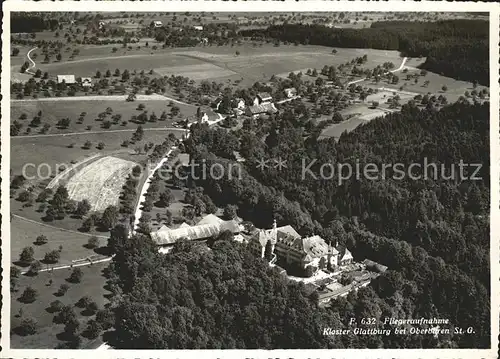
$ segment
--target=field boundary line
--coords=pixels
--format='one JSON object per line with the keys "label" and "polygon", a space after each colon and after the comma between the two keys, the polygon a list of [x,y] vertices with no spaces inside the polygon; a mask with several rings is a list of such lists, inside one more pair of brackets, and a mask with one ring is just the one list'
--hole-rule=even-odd
{"label": "field boundary line", "polygon": [[110,237],[109,236],[95,235],[90,234],[67,229],[58,227],[41,222],[34,220],[29,219],[25,217],[15,214],[11,214],[12,216],[25,221],[35,224],[62,231],[86,236],[90,237],[94,237],[106,239]]}

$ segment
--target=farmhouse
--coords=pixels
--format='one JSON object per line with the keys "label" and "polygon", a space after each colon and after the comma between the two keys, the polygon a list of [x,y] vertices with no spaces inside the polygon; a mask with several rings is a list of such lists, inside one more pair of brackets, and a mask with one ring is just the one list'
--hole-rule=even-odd
{"label": "farmhouse", "polygon": [[76,83],[75,76],[76,75],[57,75],[57,83],[61,83],[72,84]]}
{"label": "farmhouse", "polygon": [[241,229],[238,223],[234,220],[225,221],[212,214],[209,214],[202,219],[198,224],[191,226],[186,223],[184,223],[177,228],[173,229],[163,226],[157,231],[151,233],[152,240],[159,246],[170,245],[175,243],[182,238],[184,238],[190,241],[207,239],[211,237],[217,236],[221,233],[227,230],[234,234],[240,233]]}
{"label": "farmhouse", "polygon": [[245,113],[244,111],[246,107],[245,101],[241,98],[236,98],[231,101],[231,106],[234,114],[238,115],[242,115]]}
{"label": "farmhouse", "polygon": [[278,111],[273,103],[263,103],[265,104],[261,104],[250,106],[245,109],[245,113],[247,116],[251,116],[255,118],[263,114],[274,114],[278,112]]}
{"label": "farmhouse", "polygon": [[203,29],[203,26],[197,25],[192,27],[195,28],[193,29],[200,31],[204,30]]}
{"label": "farmhouse", "polygon": [[254,100],[254,104],[257,105],[262,104],[269,103],[272,101],[272,97],[269,93],[265,92],[263,92],[258,94]]}
{"label": "farmhouse", "polygon": [[155,20],[157,21],[152,21],[150,25],[152,27],[157,28],[161,28],[163,25],[162,21]]}

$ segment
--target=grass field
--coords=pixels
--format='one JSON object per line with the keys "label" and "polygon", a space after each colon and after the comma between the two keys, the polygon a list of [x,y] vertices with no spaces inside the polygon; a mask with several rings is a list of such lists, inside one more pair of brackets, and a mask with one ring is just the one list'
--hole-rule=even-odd
{"label": "grass field", "polygon": [[[63,248],[60,261],[52,266],[56,265],[71,264],[71,261],[97,255],[94,251],[85,247],[91,235],[75,233],[52,227],[53,223],[48,225],[42,225],[28,221],[24,219],[13,216],[11,222],[11,261],[16,263],[23,248],[27,247],[31,247],[35,250],[34,259],[42,260],[45,254],[53,250],[58,250],[61,244]],[[34,242],[39,235],[45,235],[48,239],[48,243],[43,245],[35,245]],[[106,246],[107,240],[103,238],[99,238],[100,246]]]}
{"label": "grass field", "polygon": [[[11,348],[28,349],[50,349],[64,342],[57,337],[64,331],[64,324],[53,324],[53,318],[58,313],[50,313],[47,309],[52,301],[59,300],[65,305],[73,305],[82,330],[86,329],[86,322],[96,316],[89,316],[80,308],[74,306],[82,296],[90,296],[97,304],[101,310],[108,301],[104,296],[108,293],[104,288],[106,280],[103,276],[102,272],[110,263],[103,263],[90,266],[80,267],[83,273],[82,282],[75,284],[71,284],[66,281],[71,272],[70,268],[50,272],[43,272],[34,277],[22,276],[19,281],[19,292],[11,294],[11,344]],[[38,323],[38,331],[35,335],[21,336],[15,333],[15,328],[18,327],[23,318],[34,318]],[[22,303],[17,300],[28,285],[38,291],[37,301],[29,304]],[[83,338],[82,347],[97,347],[101,343],[100,339],[90,340]],[[70,288],[64,296],[58,297],[54,294],[62,283],[68,284]],[[23,313],[21,318],[16,316],[21,308]],[[49,279],[53,281],[52,285],[48,285]]]}
{"label": "grass field", "polygon": [[[50,134],[79,132],[87,131],[87,126],[92,126],[91,131],[100,131],[130,129],[136,129],[138,125],[134,123],[130,122],[132,117],[140,115],[143,111],[148,111],[148,115],[154,113],[159,118],[164,110],[168,115],[166,121],[148,122],[140,126],[147,128],[172,127],[172,123],[180,118],[192,116],[196,113],[196,106],[191,106],[175,103],[180,110],[181,117],[169,118],[170,111],[169,100],[138,101],[132,102],[107,100],[103,101],[78,100],[72,101],[11,101],[11,119],[21,122],[23,125],[20,135],[24,135],[32,119],[37,115],[39,111],[42,111],[41,121],[42,123],[39,127],[31,129],[31,134],[38,134],[46,123],[51,125],[49,132]],[[103,120],[110,121],[111,125],[109,129],[102,128],[103,121],[98,118],[99,114],[105,112],[108,107],[114,111]],[[66,129],[57,128],[57,122],[64,118],[69,118],[71,122]],[[121,115],[120,121],[116,125],[111,117],[117,114]],[[79,123],[79,117],[82,112],[86,112],[83,123]],[[27,119],[21,121],[19,118],[24,112],[27,116]],[[138,110],[139,103],[145,105],[144,110]],[[128,121],[126,125],[122,125],[124,121]]]}
{"label": "grass field", "polygon": [[68,180],[67,187],[69,196],[72,200],[79,201],[87,198],[94,211],[102,211],[111,205],[118,205],[120,193],[127,177],[131,173],[132,169],[136,164],[135,162],[123,160],[119,158],[111,156],[106,156],[95,161],[85,166],[81,169]]}

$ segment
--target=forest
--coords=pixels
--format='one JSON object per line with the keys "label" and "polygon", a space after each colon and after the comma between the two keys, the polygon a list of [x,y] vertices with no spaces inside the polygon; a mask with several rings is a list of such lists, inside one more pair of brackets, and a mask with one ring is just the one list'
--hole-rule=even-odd
{"label": "forest", "polygon": [[289,43],[305,44],[344,48],[369,48],[387,50],[399,50],[403,56],[414,57],[426,57],[426,61],[422,64],[421,68],[450,77],[467,81],[477,81],[484,85],[489,85],[489,25],[487,21],[479,20],[442,20],[444,21],[432,22],[387,21],[373,23],[370,28],[358,29],[341,29],[331,28],[321,25],[292,24],[274,25],[270,26],[266,29],[253,29],[239,31],[240,35],[254,39],[273,39]]}
{"label": "forest", "polygon": [[[110,334],[118,348],[295,348],[335,348],[350,347],[421,348],[440,347],[487,348],[490,344],[489,205],[489,105],[458,102],[439,109],[405,105],[401,112],[373,120],[350,133],[343,134],[337,143],[334,139],[319,140],[317,132],[299,107],[261,121],[247,119],[238,133],[194,124],[185,146],[194,161],[216,162],[227,168],[234,162],[233,151],[238,150],[247,159],[240,177],[228,178],[189,180],[187,185],[208,195],[217,206],[234,205],[239,216],[261,228],[269,228],[274,217],[279,223],[292,225],[302,234],[319,234],[329,242],[348,246],[357,262],[368,258],[390,267],[388,271],[372,282],[370,286],[333,301],[329,308],[318,308],[314,294],[299,285],[289,283],[260,259],[249,254],[245,246],[229,240],[231,236],[226,233],[214,239],[211,250],[201,243],[179,243],[169,255],[158,255],[148,236],[127,238],[125,230],[114,232],[110,245],[118,255],[113,258],[110,284],[119,299],[115,302],[116,330]],[[424,179],[405,178],[365,179],[350,178],[340,185],[335,181],[301,177],[302,160],[341,163],[421,163],[425,160],[450,168],[460,162],[483,164],[476,180],[434,176]],[[324,337],[319,334],[324,327],[345,328],[351,317],[400,318],[448,318],[453,327],[474,328],[474,335],[420,336],[358,336]],[[287,169],[261,171],[255,168],[257,158],[272,158],[278,155],[287,160]],[[318,175],[320,168],[312,166],[312,171]]]}

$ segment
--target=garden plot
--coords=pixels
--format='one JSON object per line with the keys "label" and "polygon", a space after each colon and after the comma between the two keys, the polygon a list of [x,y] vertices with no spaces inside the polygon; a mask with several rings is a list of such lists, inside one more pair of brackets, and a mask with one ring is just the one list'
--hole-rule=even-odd
{"label": "garden plot", "polygon": [[136,164],[135,162],[125,160],[110,156],[106,156],[90,164],[77,173],[68,181],[67,188],[69,196],[72,200],[79,201],[87,199],[91,205],[93,210],[100,211],[111,205],[118,205],[120,193],[128,175]]}

